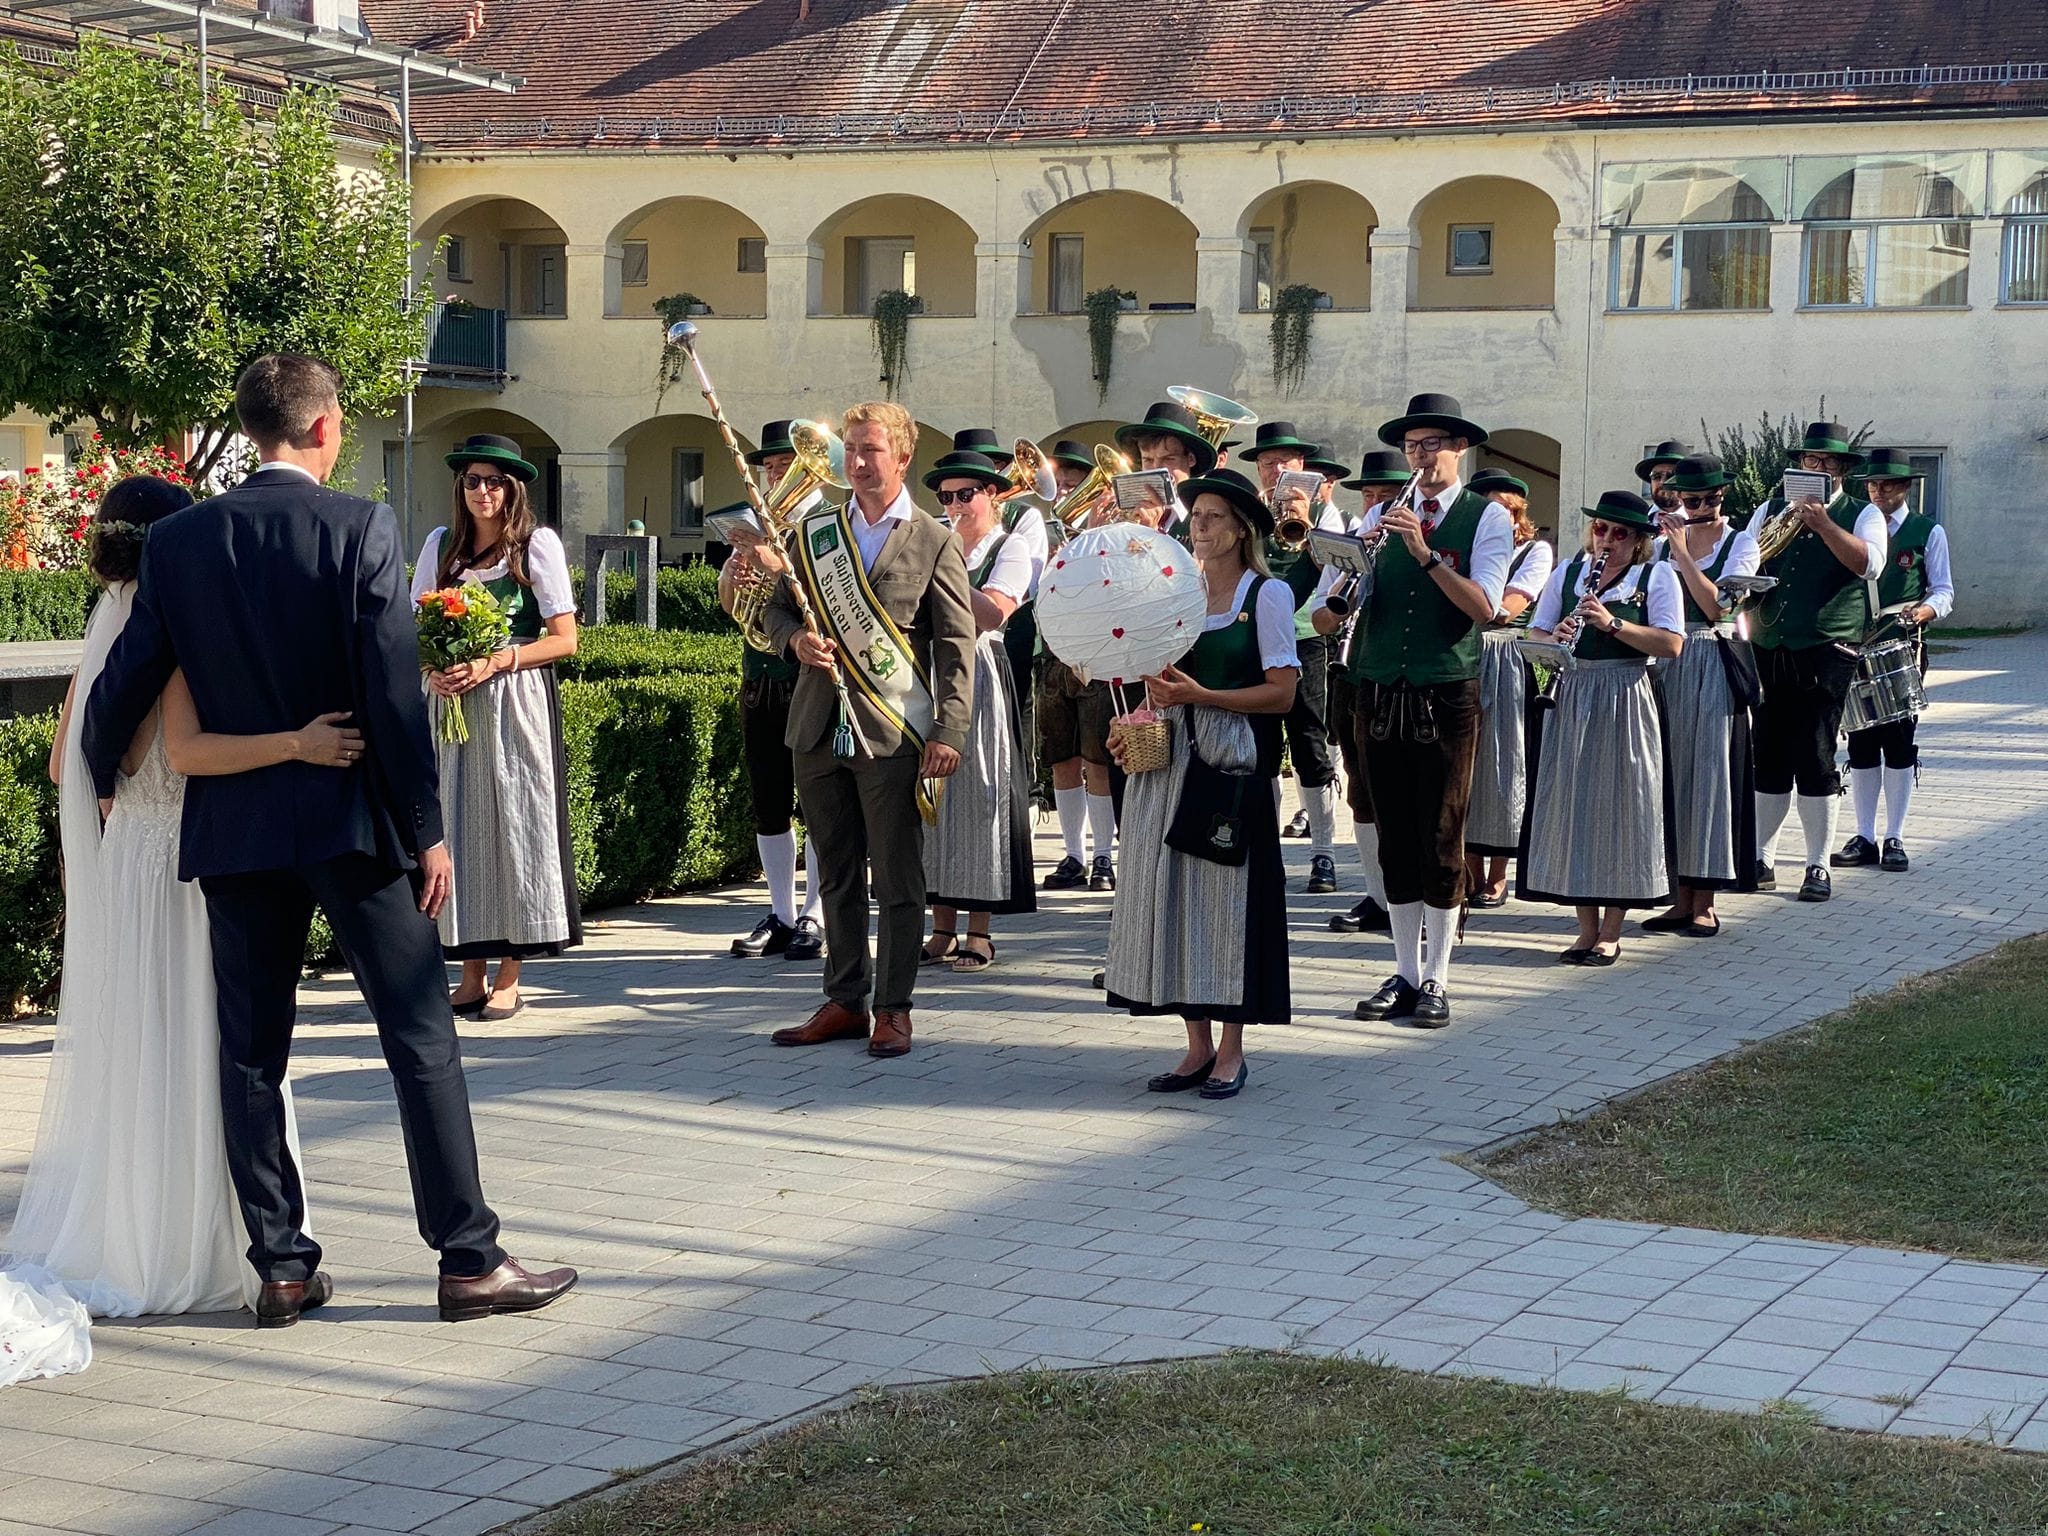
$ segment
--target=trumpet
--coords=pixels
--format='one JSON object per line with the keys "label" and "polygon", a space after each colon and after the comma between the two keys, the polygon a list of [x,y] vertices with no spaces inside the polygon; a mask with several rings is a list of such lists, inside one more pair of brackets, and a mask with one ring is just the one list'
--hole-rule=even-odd
{"label": "trumpet", "polygon": [[1255,412],[1233,400],[1189,385],[1172,385],[1166,391],[1169,398],[1189,411],[1196,419],[1197,428],[1212,447],[1218,447],[1231,432],[1256,425],[1259,419]]}
{"label": "trumpet", "polygon": [[[800,420],[791,424],[791,442],[795,449],[795,462],[763,497],[760,513],[767,533],[779,545],[784,542],[798,512],[814,492],[827,488],[848,490],[843,441],[820,424]],[[774,649],[760,621],[780,577],[757,569],[735,585],[731,612],[748,645],[765,655]]]}
{"label": "trumpet", "polygon": [[1114,502],[1114,478],[1135,471],[1127,455],[1107,445],[1097,445],[1093,451],[1094,467],[1076,487],[1051,505],[1050,516],[1067,538],[1079,533]]}
{"label": "trumpet", "polygon": [[[1575,652],[1584,624],[1584,619],[1575,612],[1562,617],[1553,633],[1553,642],[1562,648],[1560,663],[1535,696],[1535,707],[1545,710],[1555,708],[1557,687]],[[1599,594],[1609,555],[1604,548],[1594,559],[1586,574],[1586,591],[1590,596]]]}
{"label": "trumpet", "polygon": [[1290,513],[1276,520],[1274,539],[1277,546],[1284,551],[1297,552],[1306,548],[1313,524],[1308,516],[1295,513]]}

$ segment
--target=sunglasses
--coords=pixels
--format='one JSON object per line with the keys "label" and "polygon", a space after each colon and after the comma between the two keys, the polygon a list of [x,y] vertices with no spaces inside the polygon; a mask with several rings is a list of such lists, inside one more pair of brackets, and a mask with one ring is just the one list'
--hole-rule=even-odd
{"label": "sunglasses", "polygon": [[975,486],[956,490],[939,490],[934,493],[939,506],[944,507],[957,503],[964,507],[970,503],[977,497],[986,493],[986,487]]}
{"label": "sunglasses", "polygon": [[1687,509],[1695,509],[1703,507],[1718,507],[1725,501],[1725,492],[1716,491],[1708,493],[1681,493],[1679,497],[1680,504]]}
{"label": "sunglasses", "polygon": [[1633,527],[1596,520],[1589,525],[1592,537],[1598,540],[1604,540],[1635,537],[1642,531]]}
{"label": "sunglasses", "polygon": [[1432,456],[1444,450],[1454,439],[1441,436],[1435,436],[1426,438],[1405,440],[1402,445],[1403,451],[1407,456]]}
{"label": "sunglasses", "polygon": [[511,482],[505,475],[481,475],[469,472],[461,477],[460,484],[465,491],[472,492],[486,491],[493,492],[502,492],[508,489]]}

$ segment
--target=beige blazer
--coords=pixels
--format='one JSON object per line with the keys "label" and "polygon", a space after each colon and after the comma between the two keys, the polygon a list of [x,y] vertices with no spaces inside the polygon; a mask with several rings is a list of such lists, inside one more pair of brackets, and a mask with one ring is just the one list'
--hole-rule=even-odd
{"label": "beige blazer", "polygon": [[[958,538],[949,527],[922,510],[914,510],[910,518],[895,526],[867,577],[885,611],[910,639],[912,650],[930,678],[935,711],[930,739],[963,751],[969,729],[976,626],[970,601],[970,586]],[[827,672],[805,665],[794,688],[785,743],[794,751],[812,751],[827,746],[837,719],[838,695]],[[804,626],[788,581],[779,584],[763,615],[763,626],[777,652],[793,659],[792,640]],[[911,751],[909,742],[855,689],[851,696],[858,723],[876,757]]]}

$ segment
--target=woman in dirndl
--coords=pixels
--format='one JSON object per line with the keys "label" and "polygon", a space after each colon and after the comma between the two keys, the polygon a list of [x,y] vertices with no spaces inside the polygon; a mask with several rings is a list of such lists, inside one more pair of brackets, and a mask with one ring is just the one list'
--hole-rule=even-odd
{"label": "woman in dirndl", "polygon": [[[969,737],[959,770],[946,781],[936,820],[923,842],[927,897],[933,908],[933,931],[921,954],[920,965],[946,965],[959,974],[984,971],[996,962],[990,916],[1035,911],[1028,805],[1031,771],[1022,753],[1019,705],[1004,641],[1004,627],[1032,587],[1033,553],[1028,539],[1007,531],[992,495],[1010,482],[990,457],[974,451],[956,450],[943,456],[925,478],[961,543],[969,576],[977,634]],[[965,934],[955,927],[962,910],[968,915]]]}
{"label": "woman in dirndl", "polygon": [[1715,892],[1755,890],[1755,802],[1748,699],[1738,695],[1731,678],[1755,679],[1755,662],[1718,587],[1723,578],[1755,575],[1761,559],[1753,533],[1732,529],[1721,512],[1729,480],[1718,457],[1701,454],[1680,461],[1664,488],[1677,495],[1680,511],[1661,515],[1660,557],[1676,571],[1683,586],[1686,644],[1676,659],[1656,666],[1656,684],[1664,716],[1671,796],[1674,904],[1668,912],[1641,922],[1644,932],[1711,938],[1721,932]]}
{"label": "woman in dirndl", "polygon": [[[437,747],[443,815],[454,869],[453,889],[437,920],[445,957],[462,962],[462,980],[450,999],[456,1013],[496,1021],[512,1018],[524,1005],[519,984],[523,961],[581,944],[582,936],[569,827],[560,696],[553,664],[578,650],[575,604],[563,544],[554,529],[536,526],[527,488],[537,472],[510,438],[478,434],[460,444],[444,460],[455,474],[451,523],[427,535],[411,585],[415,602],[429,591],[474,583],[489,588],[510,621],[510,639],[491,656],[425,675]],[[470,737],[461,743],[440,742],[441,715],[459,697]]]}
{"label": "woman in dirndl", "polygon": [[1518,848],[1525,800],[1528,667],[1515,643],[1527,635],[1533,606],[1552,574],[1555,556],[1528,513],[1528,486],[1519,478],[1491,468],[1474,476],[1469,488],[1503,506],[1512,516],[1515,544],[1499,613],[1484,631],[1480,683],[1480,727],[1466,827],[1468,905],[1482,909],[1499,908],[1507,901],[1507,865]]}
{"label": "woman in dirndl", "polygon": [[[1177,492],[1189,512],[1190,541],[1207,586],[1208,612],[1201,636],[1182,660],[1146,682],[1150,701],[1170,722],[1171,756],[1167,767],[1129,775],[1121,834],[1122,866],[1105,973],[1109,1003],[1140,1016],[1180,1014],[1188,1040],[1180,1063],[1146,1083],[1152,1093],[1197,1089],[1204,1099],[1234,1098],[1247,1081],[1242,1034],[1246,1023],[1281,1024],[1290,1020],[1285,884],[1276,807],[1282,718],[1291,707],[1299,678],[1292,591],[1266,570],[1263,541],[1274,531],[1274,516],[1253,482],[1233,470],[1182,481]],[[1129,743],[1113,731],[1110,752],[1126,763]],[[1181,851],[1191,843],[1217,850],[1207,857]]]}
{"label": "woman in dirndl", "polygon": [[[1536,606],[1531,629],[1535,638],[1572,640],[1576,662],[1557,679],[1554,708],[1531,711],[1533,777],[1519,853],[1519,897],[1575,907],[1579,932],[1574,944],[1558,957],[1563,963],[1599,966],[1615,964],[1625,909],[1660,904],[1671,894],[1660,717],[1649,673],[1650,658],[1676,658],[1684,647],[1682,596],[1676,571],[1651,556],[1656,524],[1653,505],[1630,491],[1608,491],[1585,514],[1591,519],[1586,549],[1553,575]],[[1596,587],[1592,567],[1605,556]]]}

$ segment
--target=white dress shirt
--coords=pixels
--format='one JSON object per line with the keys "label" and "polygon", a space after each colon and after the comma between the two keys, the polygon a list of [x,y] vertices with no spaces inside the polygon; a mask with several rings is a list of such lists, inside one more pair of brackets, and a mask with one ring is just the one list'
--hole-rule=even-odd
{"label": "white dress shirt", "polygon": [[1555,552],[1548,541],[1538,537],[1527,546],[1518,569],[1510,562],[1512,577],[1504,587],[1503,602],[1507,593],[1518,593],[1528,598],[1532,603],[1539,598],[1555,567]]}
{"label": "white dress shirt", "polygon": [[[1925,551],[1925,574],[1928,590],[1921,601],[1934,611],[1936,619],[1947,618],[1952,612],[1955,597],[1947,539],[1944,528],[1938,522],[1930,532]],[[1909,509],[1902,507],[1900,511],[1887,519],[1887,534],[1896,534],[1909,514]]]}
{"label": "white dress shirt", "polygon": [[999,538],[1003,541],[995,556],[988,578],[977,589],[985,594],[1005,596],[1021,604],[1034,579],[1032,573],[1033,559],[1029,546],[1021,536],[1021,529],[1006,535],[999,523],[971,549],[965,551],[965,562],[970,578],[988,556],[991,548]]}
{"label": "white dress shirt", "polygon": [[857,499],[848,506],[848,517],[865,572],[871,572],[875,562],[897,524],[913,518],[915,507],[906,484],[877,520],[870,522]]}
{"label": "white dress shirt", "polygon": [[[1507,572],[1515,550],[1512,514],[1502,504],[1489,500],[1475,532],[1469,569],[1457,573],[1478,584],[1494,612],[1499,612],[1505,588]],[[1416,492],[1418,516],[1423,520],[1425,535],[1433,530],[1463,493],[1462,481],[1454,481],[1435,493]],[[1392,501],[1369,512],[1358,530],[1361,537],[1377,526]],[[1433,497],[1441,508],[1436,518],[1421,517],[1421,505]]]}
{"label": "white dress shirt", "polygon": [[[1603,595],[1603,602],[1634,601],[1647,579],[1645,625],[1683,635],[1686,629],[1682,585],[1676,569],[1668,562],[1659,561],[1635,566]],[[1553,573],[1536,605],[1531,628],[1553,634],[1561,620],[1587,593],[1591,560],[1583,560],[1580,566],[1570,605],[1564,601],[1563,585],[1573,563],[1567,562]]]}
{"label": "white dress shirt", "polygon": [[267,471],[280,470],[300,475],[316,484],[322,483],[313,473],[298,464],[284,461],[265,461],[260,463],[252,473],[262,473]]}
{"label": "white dress shirt", "polygon": [[1854,527],[1854,536],[1865,544],[1867,557],[1864,570],[1860,574],[1867,580],[1874,580],[1883,570],[1887,554],[1889,540],[1886,520],[1882,511],[1873,504],[1866,503],[1857,517]]}

